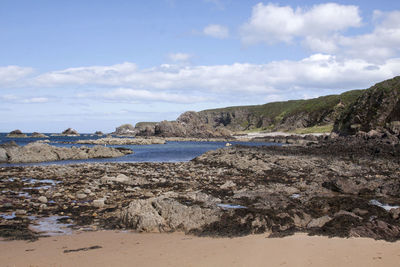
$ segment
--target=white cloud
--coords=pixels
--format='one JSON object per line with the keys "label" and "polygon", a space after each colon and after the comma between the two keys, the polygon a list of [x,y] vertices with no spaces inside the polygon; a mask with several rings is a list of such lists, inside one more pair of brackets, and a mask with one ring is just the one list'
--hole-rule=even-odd
{"label": "white cloud", "polygon": [[45,103],[49,102],[49,98],[43,97],[34,97],[28,98],[22,97],[15,95],[9,94],[5,94],[7,95],[0,96],[0,100],[1,98],[4,102],[13,103],[27,104],[36,103]]}
{"label": "white cloud", "polygon": [[203,29],[203,32],[205,35],[220,39],[224,39],[229,37],[229,29],[226,27],[221,25],[215,24],[210,24]]}
{"label": "white cloud", "polygon": [[[139,69],[135,67],[118,69],[119,65],[75,68],[47,73],[41,75],[35,79],[36,87],[68,87],[81,88],[83,93],[87,87],[99,87],[119,89],[114,94],[122,99],[124,95],[146,99],[154,98],[158,100],[184,102],[196,101],[196,98],[188,100],[181,100],[183,95],[188,96],[214,94],[228,94],[234,92],[238,95],[276,94],[289,92],[293,90],[326,89],[346,89],[366,87],[372,83],[399,75],[400,59],[396,58],[390,59],[380,63],[375,63],[361,59],[344,59],[325,54],[315,54],[302,60],[296,61],[283,60],[262,64],[235,63],[231,65],[197,66],[188,66],[164,64],[158,67],[146,69]],[[136,66],[132,63],[123,63],[127,66]],[[158,92],[165,92],[164,96]],[[104,71],[110,69],[114,71]]]}
{"label": "white cloud", "polygon": [[394,11],[385,13],[380,11],[375,11],[374,14],[375,27],[372,33],[365,34],[347,37],[343,36],[336,38],[337,43],[342,47],[343,53],[348,56],[367,59],[371,61],[379,61],[396,56],[400,51],[400,11]]}
{"label": "white cloud", "polygon": [[330,3],[315,5],[309,9],[298,8],[294,9],[289,6],[281,6],[270,3],[266,5],[259,3],[253,7],[252,14],[248,22],[241,26],[241,39],[244,44],[266,43],[270,44],[278,42],[290,42],[295,38],[299,37],[322,36],[327,36],[347,29],[351,27],[359,27],[361,23],[358,7],[351,5],[341,5],[334,3]]}
{"label": "white cloud", "polygon": [[160,102],[185,103],[189,103],[202,102],[206,100],[206,98],[198,96],[190,96],[183,94],[170,93],[160,92],[154,92],[147,90],[137,90],[129,88],[119,88],[114,90],[103,93],[87,94],[81,94],[77,96],[81,98],[85,98],[89,96],[93,96],[101,98],[107,100],[119,102],[139,102],[145,100],[145,101]]}
{"label": "white cloud", "polygon": [[172,53],[168,54],[168,59],[174,62],[187,62],[192,56],[192,55],[185,53]]}
{"label": "white cloud", "polygon": [[63,70],[50,72],[40,75],[33,80],[34,84],[38,86],[54,86],[60,84],[70,84],[81,85],[89,83],[94,84],[103,84],[113,85],[121,83],[129,74],[133,73],[137,70],[137,66],[133,63],[125,62],[125,63],[108,66],[94,66],[86,67],[70,68]]}
{"label": "white cloud", "polygon": [[33,68],[16,66],[7,66],[1,67],[0,65],[0,86],[7,86],[12,84],[24,78],[33,73]]}
{"label": "white cloud", "polygon": [[[317,53],[298,61],[290,60],[275,61],[263,64],[236,63],[229,65],[195,66],[164,64],[153,68],[141,69],[131,62],[108,66],[95,66],[72,68],[42,74],[24,81],[33,89],[48,87],[55,91],[64,92],[69,89],[80,90],[80,98],[96,101],[127,102],[154,102],[185,103],[216,102],[223,101],[227,103],[259,103],[264,100],[301,98],[306,95],[321,95],[338,90],[361,88],[367,88],[376,82],[391,78],[400,74],[400,58],[394,58],[378,62],[374,62],[363,59],[349,59],[327,54]],[[34,96],[30,98],[22,97],[14,100],[12,95],[2,96],[2,100],[17,103],[37,103],[49,101],[46,97]]]}
{"label": "white cloud", "polygon": [[45,97],[35,97],[31,98],[24,99],[20,102],[27,103],[45,103],[49,102],[49,99]]}

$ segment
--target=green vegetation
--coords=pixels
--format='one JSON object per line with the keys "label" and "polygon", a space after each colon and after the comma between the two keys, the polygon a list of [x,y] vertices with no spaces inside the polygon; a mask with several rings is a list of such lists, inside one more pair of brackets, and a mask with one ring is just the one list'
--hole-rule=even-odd
{"label": "green vegetation", "polygon": [[238,106],[216,109],[205,110],[200,112],[201,113],[214,114],[214,116],[218,116],[218,114],[231,114],[233,119],[226,124],[229,127],[235,128],[235,126],[239,126],[240,129],[258,131],[262,129],[267,130],[273,130],[271,125],[275,126],[279,128],[283,123],[290,124],[290,120],[286,123],[286,119],[296,115],[299,119],[308,117],[308,126],[320,125],[325,117],[330,121],[335,120],[337,109],[343,109],[349,106],[356,101],[356,99],[366,90],[353,90],[337,95],[331,95],[305,100],[293,100],[281,102],[274,102],[261,105],[243,106]]}

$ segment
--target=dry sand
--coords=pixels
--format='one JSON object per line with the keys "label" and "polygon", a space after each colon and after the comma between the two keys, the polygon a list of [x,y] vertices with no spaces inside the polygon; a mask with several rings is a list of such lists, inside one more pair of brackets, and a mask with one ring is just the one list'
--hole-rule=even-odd
{"label": "dry sand", "polygon": [[[181,233],[167,234],[147,234],[127,233],[111,231],[99,231],[63,236],[43,238],[35,242],[17,241],[0,241],[0,266],[364,266],[400,266],[400,242],[392,243],[362,238],[343,239],[339,238],[313,237],[301,234],[283,238],[270,239],[263,235],[254,235],[237,238],[202,238],[185,235]],[[101,248],[77,251],[67,253],[63,251],[91,247],[100,246]]]}

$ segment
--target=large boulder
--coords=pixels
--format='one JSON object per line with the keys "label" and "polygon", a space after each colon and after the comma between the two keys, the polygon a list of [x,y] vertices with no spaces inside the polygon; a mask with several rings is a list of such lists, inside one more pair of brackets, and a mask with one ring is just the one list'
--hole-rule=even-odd
{"label": "large boulder", "polygon": [[69,128],[67,129],[62,132],[62,135],[71,136],[79,136],[80,134],[75,130],[71,128]]}
{"label": "large boulder", "polygon": [[197,205],[188,206],[184,205],[173,199],[164,197],[160,197],[147,199],[138,199],[131,202],[128,207],[122,210],[120,217],[121,217],[121,221],[127,228],[131,228],[141,232],[150,232],[157,231],[161,232],[180,231],[188,231],[201,228],[203,226],[210,224],[219,220],[222,214],[222,210],[216,207],[203,208]]}
{"label": "large boulder", "polygon": [[334,126],[334,131],[342,135],[353,135],[360,131],[365,132],[369,132],[372,130],[385,131],[389,131],[393,134],[399,134],[400,130],[400,76],[378,83],[367,90],[357,99],[355,103],[345,110],[339,117]]}

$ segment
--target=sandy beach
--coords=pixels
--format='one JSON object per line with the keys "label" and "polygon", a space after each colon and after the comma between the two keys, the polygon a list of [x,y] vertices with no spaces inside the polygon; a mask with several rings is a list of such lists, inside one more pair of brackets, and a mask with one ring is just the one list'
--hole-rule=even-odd
{"label": "sandy beach", "polygon": [[181,233],[165,234],[152,233],[142,234],[126,232],[106,231],[99,231],[70,235],[42,238],[35,242],[19,241],[0,241],[0,266],[7,266],[398,266],[400,259],[400,242],[377,241],[365,238],[352,238],[348,239],[311,236],[300,234],[283,238],[266,238],[266,235],[252,235],[244,237],[230,238],[219,238],[195,237]]}

